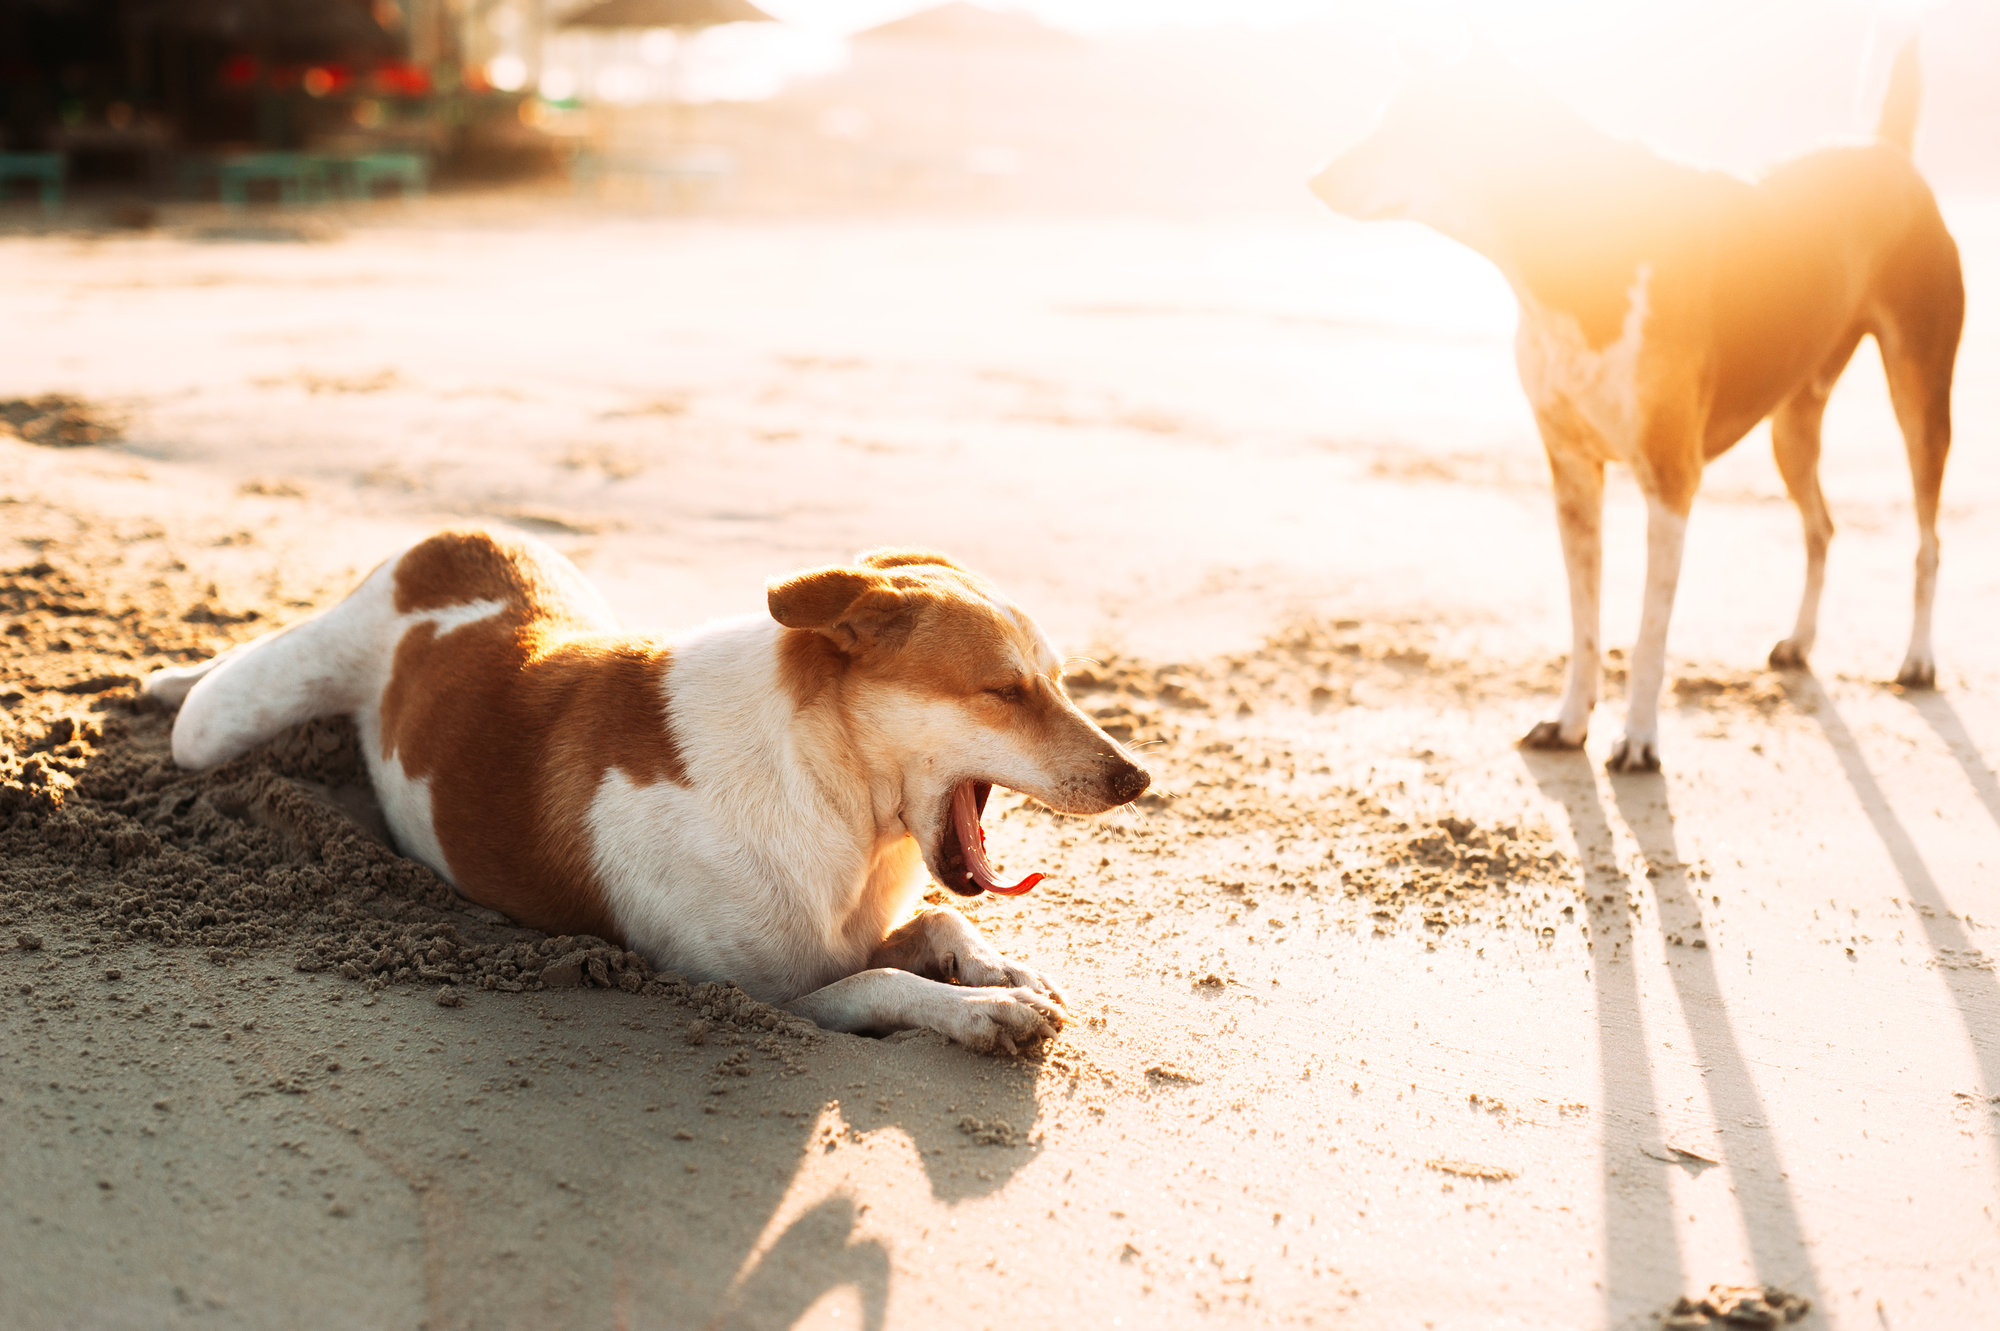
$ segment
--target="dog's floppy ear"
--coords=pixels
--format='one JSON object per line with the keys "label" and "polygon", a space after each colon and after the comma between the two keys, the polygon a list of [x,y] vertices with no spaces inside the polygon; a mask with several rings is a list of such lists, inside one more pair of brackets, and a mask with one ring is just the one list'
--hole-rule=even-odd
{"label": "dog's floppy ear", "polygon": [[880,569],[922,565],[937,566],[953,569],[960,568],[951,559],[937,551],[920,548],[899,548],[885,547],[862,552],[857,558],[859,563],[871,568]]}
{"label": "dog's floppy ear", "polygon": [[772,618],[785,627],[819,632],[843,649],[851,651],[878,643],[893,643],[906,635],[915,611],[909,601],[876,570],[840,565],[802,571],[767,584],[767,602]]}

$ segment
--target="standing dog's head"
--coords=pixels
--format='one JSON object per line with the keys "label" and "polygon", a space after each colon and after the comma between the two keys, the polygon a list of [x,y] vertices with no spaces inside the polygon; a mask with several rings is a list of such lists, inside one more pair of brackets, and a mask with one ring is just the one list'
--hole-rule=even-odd
{"label": "standing dog's head", "polygon": [[1579,152],[1600,141],[1584,121],[1536,86],[1527,75],[1487,50],[1451,63],[1419,67],[1391,101],[1368,137],[1325,165],[1308,185],[1334,211],[1362,220],[1396,219],[1420,222],[1491,256],[1504,215],[1534,204]]}
{"label": "standing dog's head", "polygon": [[774,620],[791,630],[783,649],[787,683],[802,702],[823,699],[846,710],[871,768],[890,767],[900,780],[901,817],[937,880],[962,896],[1005,889],[987,867],[978,817],[993,784],[1017,790],[1058,811],[1090,815],[1130,802],[1149,786],[1150,775],[1068,699],[1060,683],[1061,666],[1039,629],[985,581],[934,552],[882,550],[862,554],[855,564],[806,570],[769,584],[768,605]]}

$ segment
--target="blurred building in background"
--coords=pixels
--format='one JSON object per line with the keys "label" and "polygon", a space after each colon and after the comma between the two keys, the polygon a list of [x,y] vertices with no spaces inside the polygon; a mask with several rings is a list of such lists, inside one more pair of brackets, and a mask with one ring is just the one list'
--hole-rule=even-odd
{"label": "blurred building in background", "polygon": [[[309,199],[372,191],[378,178],[417,188],[432,180],[569,179],[586,197],[761,211],[895,208],[1189,213],[1316,209],[1301,185],[1312,166],[1360,134],[1403,75],[1401,9],[1349,0],[1266,30],[1230,23],[1226,5],[1209,27],[1146,27],[1138,4],[1130,22],[1083,35],[1060,26],[1060,0],[1021,9],[946,2],[855,33],[828,24],[818,0],[659,0],[0,0],[0,178],[16,197],[57,159],[66,189]],[[1607,131],[1643,139],[1671,155],[1744,171],[1873,122],[1856,86],[1880,18],[1864,7],[1813,0],[1689,0],[1681,4],[1613,6],[1587,23],[1548,22],[1492,28],[1500,47]],[[1943,191],[2000,189],[2000,83],[1989,72],[2000,45],[2000,0],[1949,0],[1919,9],[1927,82],[1919,161]]]}
{"label": "blurred building in background", "polygon": [[14,158],[58,154],[68,188],[115,187],[166,195],[216,187],[216,173],[189,168],[258,153],[274,172],[283,164],[274,154],[321,152],[330,160],[406,159],[472,173],[547,168],[555,164],[542,137],[520,132],[518,109],[524,93],[498,90],[470,55],[498,13],[539,12],[539,0],[518,0],[510,9],[463,0],[0,0],[0,151]]}

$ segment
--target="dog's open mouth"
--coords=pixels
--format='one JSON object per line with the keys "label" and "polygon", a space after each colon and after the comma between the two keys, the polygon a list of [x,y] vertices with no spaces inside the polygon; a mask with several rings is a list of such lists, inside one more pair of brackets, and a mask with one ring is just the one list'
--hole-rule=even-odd
{"label": "dog's open mouth", "polygon": [[954,892],[969,897],[988,891],[1009,895],[1025,894],[1045,877],[1040,873],[1032,873],[1018,883],[1008,887],[997,880],[985,850],[985,839],[980,817],[992,787],[988,782],[967,779],[956,787],[947,809],[938,853],[940,882]]}

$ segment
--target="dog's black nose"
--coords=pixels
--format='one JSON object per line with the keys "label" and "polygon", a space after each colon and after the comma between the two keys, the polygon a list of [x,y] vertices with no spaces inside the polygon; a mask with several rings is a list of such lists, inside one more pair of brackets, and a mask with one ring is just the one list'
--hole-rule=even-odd
{"label": "dog's black nose", "polygon": [[1135,799],[1150,786],[1150,773],[1137,765],[1126,762],[1110,778],[1110,787],[1113,797],[1118,804],[1125,804]]}

